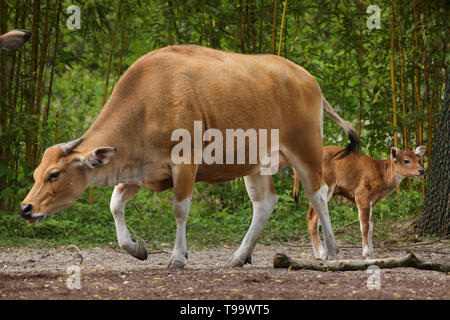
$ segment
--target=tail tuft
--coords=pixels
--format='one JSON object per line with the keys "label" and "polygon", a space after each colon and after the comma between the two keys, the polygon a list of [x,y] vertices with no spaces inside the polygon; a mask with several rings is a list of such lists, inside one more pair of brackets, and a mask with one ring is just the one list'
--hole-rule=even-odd
{"label": "tail tuft", "polygon": [[349,123],[342,119],[333,109],[326,99],[324,97],[323,102],[323,107],[326,114],[340,126],[341,126],[349,137],[350,143],[345,149],[341,150],[334,155],[334,157],[341,156],[337,159],[342,159],[352,153],[356,152],[359,146],[360,142],[358,137],[356,133]]}
{"label": "tail tuft", "polygon": [[347,133],[349,138],[350,142],[345,148],[339,151],[335,154],[334,154],[333,158],[337,158],[337,160],[343,159],[352,153],[354,153],[358,150],[360,143],[359,139],[356,133],[352,130],[351,130]]}

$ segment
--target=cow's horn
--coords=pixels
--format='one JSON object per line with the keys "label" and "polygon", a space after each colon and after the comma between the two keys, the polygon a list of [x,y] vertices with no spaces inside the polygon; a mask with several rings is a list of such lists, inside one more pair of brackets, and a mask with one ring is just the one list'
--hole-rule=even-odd
{"label": "cow's horn", "polygon": [[63,151],[67,154],[71,153],[72,151],[82,143],[83,139],[84,138],[77,138],[79,139],[75,139],[69,142],[65,143],[60,146]]}

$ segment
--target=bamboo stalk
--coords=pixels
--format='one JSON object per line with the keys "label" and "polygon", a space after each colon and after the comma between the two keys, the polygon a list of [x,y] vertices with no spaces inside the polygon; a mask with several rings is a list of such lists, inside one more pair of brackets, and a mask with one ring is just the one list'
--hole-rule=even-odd
{"label": "bamboo stalk", "polygon": [[260,53],[262,52],[263,34],[263,29],[264,15],[264,11],[263,6],[261,6],[260,11],[260,17],[259,34],[259,41],[258,53]]}
{"label": "bamboo stalk", "polygon": [[50,105],[52,94],[52,88],[54,75],[54,71],[56,63],[56,59],[57,51],[59,43],[59,39],[60,31],[59,26],[60,16],[62,4],[62,0],[59,0],[58,5],[56,20],[55,28],[56,28],[55,44],[54,44],[51,70],[50,73],[50,77],[47,95],[47,103],[45,108],[44,110],[42,127],[43,125],[44,129],[47,125],[49,113]]}
{"label": "bamboo stalk", "polygon": [[[405,71],[404,54],[402,42],[402,36],[400,30],[400,26],[397,28],[397,40],[399,56],[400,68],[400,76],[401,92],[402,114],[403,141],[403,148],[408,150],[409,146],[409,138],[406,121],[407,107],[406,98],[405,75]],[[412,182],[410,178],[408,178],[408,183],[409,191],[412,192]],[[399,26],[401,22],[402,16],[399,14],[397,14],[398,19],[397,19]]]}
{"label": "bamboo stalk", "polygon": [[34,167],[33,158],[33,152],[34,146],[36,142],[37,137],[33,135],[33,130],[37,125],[37,121],[35,116],[36,112],[35,105],[36,81],[36,77],[38,62],[39,29],[40,5],[40,0],[34,0],[33,13],[32,40],[32,45],[30,61],[30,75],[29,88],[31,95],[28,102],[28,110],[27,112],[30,118],[30,122],[27,126],[27,131],[26,152],[25,157],[26,161],[30,167]]}
{"label": "bamboo stalk", "polygon": [[[35,114],[36,118],[40,116],[41,110],[41,99],[43,87],[44,71],[44,67],[47,56],[48,38],[48,25],[50,5],[50,1],[48,1],[45,9],[44,28],[42,38],[42,43],[40,55],[38,75],[36,95],[35,108]],[[32,147],[33,167],[36,167],[38,159],[39,154],[38,150],[39,150],[37,142]],[[37,124],[35,128],[35,134],[37,138],[39,135],[39,127]]]}
{"label": "bamboo stalk", "polygon": [[[109,85],[109,75],[111,70],[112,58],[114,51],[115,40],[117,32],[120,19],[120,16],[121,2],[119,2],[117,9],[116,17],[114,27],[114,29],[111,41],[110,51],[107,68],[106,78],[105,82],[103,98],[102,103],[102,107],[104,106],[106,102],[108,89]],[[92,205],[94,202],[94,188],[92,185],[89,189],[89,203]]]}
{"label": "bamboo stalk", "polygon": [[[0,104],[0,137],[2,138],[0,148],[0,162],[5,168],[9,167],[8,157],[4,157],[3,147],[8,145],[8,139],[5,128],[7,115],[7,108]],[[7,103],[7,87],[6,58],[7,54],[3,49],[0,55],[0,102]],[[0,30],[1,34],[5,33],[7,28],[8,7],[5,0],[0,0]],[[0,190],[7,186],[7,178],[5,174],[0,177]],[[7,205],[7,202],[0,198],[0,209],[4,209]],[[9,149],[5,148],[5,152]]]}
{"label": "bamboo stalk", "polygon": [[397,149],[398,146],[397,127],[397,111],[396,98],[395,79],[395,75],[394,52],[394,40],[395,35],[394,20],[394,7],[392,4],[390,7],[390,16],[391,20],[390,33],[390,68],[392,99],[393,114],[394,138],[394,145]]}
{"label": "bamboo stalk", "polygon": [[[175,11],[171,0],[168,0],[168,3],[170,14],[172,18],[173,25],[176,37],[178,43],[181,43],[182,39],[182,38],[177,25],[176,22],[176,20]],[[120,4],[119,5],[120,7]]]}
{"label": "bamboo stalk", "polygon": [[280,35],[278,49],[278,56],[280,56],[281,50],[282,41],[283,35],[283,30],[285,21],[285,17],[287,5],[287,0],[285,0],[284,5],[282,16],[282,20],[281,24]]}
{"label": "bamboo stalk", "polygon": [[252,53],[256,53],[257,51],[257,38],[256,29],[255,24],[256,26],[256,20],[255,16],[256,8],[255,4],[252,0],[250,3],[250,12],[249,10],[250,16],[250,20],[249,18],[251,29],[251,47],[252,47],[251,51]]}
{"label": "bamboo stalk", "polygon": [[273,53],[275,53],[276,33],[277,13],[278,2],[277,0],[274,1],[273,15],[272,32],[271,51]]}
{"label": "bamboo stalk", "polygon": [[[127,17],[126,13],[124,15],[123,13],[122,28],[121,43],[120,54],[117,72],[116,79],[114,83],[115,86],[115,84],[119,79],[122,73],[122,64],[125,47],[125,37],[127,25]],[[128,12],[127,11],[127,7],[125,7],[125,12]],[[126,6],[127,6],[126,2],[125,5]]]}
{"label": "bamboo stalk", "polygon": [[[415,69],[415,92],[417,112],[416,120],[417,126],[417,134],[418,132],[417,141],[418,145],[423,145],[423,131],[422,122],[420,117],[421,111],[420,83],[420,78],[421,74],[420,69],[416,62]],[[415,45],[415,49],[418,55],[420,51],[419,48],[418,32],[418,28],[417,24],[419,21],[419,14],[417,0],[414,0],[413,5],[413,14],[414,22],[416,26],[413,31],[413,36]],[[421,181],[421,190],[424,197],[425,197],[425,187],[422,179]],[[420,161],[423,166],[423,158]]]}
{"label": "bamboo stalk", "polygon": [[359,105],[358,126],[358,136],[361,136],[362,128],[362,119],[363,99],[363,95],[362,91],[363,85],[362,64],[363,63],[362,58],[363,58],[362,54],[363,50],[363,34],[362,25],[360,25],[360,29],[359,48],[359,99]]}
{"label": "bamboo stalk", "polygon": [[110,50],[108,61],[106,76],[106,80],[105,81],[103,98],[102,103],[102,108],[106,102],[109,84],[109,79],[111,68],[113,54],[114,52],[115,40],[117,32],[120,19],[120,14],[121,2],[119,2],[117,10],[113,33],[111,41]]}
{"label": "bamboo stalk", "polygon": [[431,166],[432,136],[432,126],[433,128],[432,111],[431,98],[429,78],[429,66],[430,68],[427,49],[428,45],[427,20],[429,9],[429,3],[425,1],[424,4],[425,8],[424,9],[423,23],[424,39],[423,49],[424,55],[424,63],[425,85],[425,89],[427,109],[427,169],[429,176]]}
{"label": "bamboo stalk", "polygon": [[291,58],[292,56],[294,51],[295,45],[295,43],[297,40],[299,28],[299,22],[298,18],[296,18],[295,27],[295,29],[291,46],[290,55]]}

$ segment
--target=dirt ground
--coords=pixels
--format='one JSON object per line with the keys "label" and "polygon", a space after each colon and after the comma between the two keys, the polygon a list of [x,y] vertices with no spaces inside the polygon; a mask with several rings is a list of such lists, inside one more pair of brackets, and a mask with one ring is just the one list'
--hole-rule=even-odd
{"label": "dirt ground", "polygon": [[[253,264],[240,268],[229,268],[224,266],[236,248],[207,249],[196,251],[189,250],[189,258],[184,270],[167,270],[166,266],[171,250],[169,243],[160,252],[150,252],[147,261],[140,261],[124,253],[112,248],[98,248],[81,250],[81,258],[76,248],[72,247],[55,249],[9,248],[0,248],[0,299],[181,299],[198,300],[221,299],[280,299],[285,300],[296,299],[439,299],[450,300],[450,274],[441,272],[418,270],[410,268],[381,269],[379,276],[380,289],[368,289],[367,283],[370,275],[367,271],[326,272],[303,270],[273,269],[272,260],[276,252],[283,252],[292,257],[313,258],[311,246],[307,245],[300,246],[294,243],[284,243],[276,245],[257,245],[253,255]],[[410,249],[420,257],[428,261],[448,263],[449,246],[439,242],[429,246],[417,246]],[[374,252],[377,258],[398,256],[406,254],[406,248],[395,248],[377,247]],[[340,245],[340,258],[360,259],[361,249],[357,246]],[[79,275],[79,282],[73,280]]]}

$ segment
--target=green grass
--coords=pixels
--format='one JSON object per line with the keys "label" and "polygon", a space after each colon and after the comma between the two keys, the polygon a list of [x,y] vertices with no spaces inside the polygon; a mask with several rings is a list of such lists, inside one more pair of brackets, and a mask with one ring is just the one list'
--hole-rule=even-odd
{"label": "green grass", "polygon": [[[117,248],[117,243],[113,218],[109,210],[109,201],[113,188],[95,187],[95,204],[89,205],[87,192],[70,208],[39,223],[30,225],[15,213],[0,212],[0,247],[23,246],[55,247],[73,244],[82,248],[112,246]],[[252,208],[242,178],[231,183],[211,185],[200,183],[196,185],[187,226],[187,235],[188,243],[191,248],[211,247],[226,245],[237,245],[243,238],[251,222]],[[134,238],[142,242],[150,249],[160,248],[162,243],[174,243],[176,226],[172,211],[172,190],[158,193],[142,190],[126,206],[127,223]],[[294,241],[309,242],[306,220],[308,205],[306,198],[301,194],[299,204],[295,204],[291,195],[292,178],[282,178],[278,176],[274,179],[279,201],[258,242],[265,244],[281,241]],[[420,217],[423,200],[420,193],[403,191],[399,193],[394,192],[391,196],[377,204],[373,210],[375,240],[386,241],[407,240],[413,232],[411,228],[401,231],[403,226],[411,226]],[[356,206],[338,199],[332,199],[329,204],[331,221],[334,229],[338,228],[358,219]],[[337,238],[347,243],[360,243],[359,224],[354,224],[336,234]]]}

